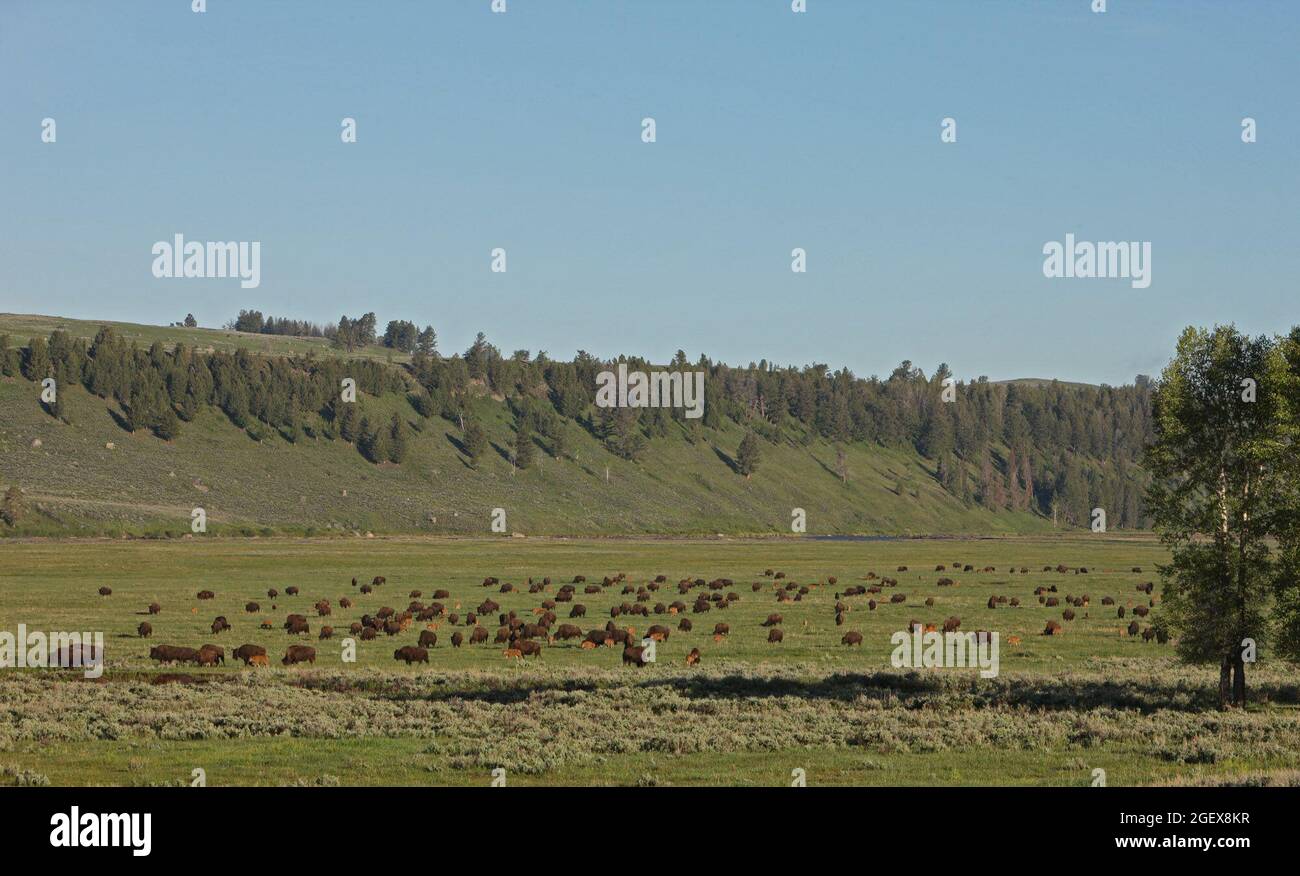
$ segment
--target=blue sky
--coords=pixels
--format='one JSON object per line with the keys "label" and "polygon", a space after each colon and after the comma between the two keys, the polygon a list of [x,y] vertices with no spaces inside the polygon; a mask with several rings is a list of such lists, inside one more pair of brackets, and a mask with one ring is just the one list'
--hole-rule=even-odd
{"label": "blue sky", "polygon": [[[0,0],[0,310],[166,324],[192,311],[203,325],[219,326],[244,307],[323,322],[368,311],[436,326],[443,351],[463,350],[481,329],[504,351],[635,353],[666,362],[678,348],[730,362],[827,363],[868,376],[910,358],[928,372],[944,361],[962,378],[1035,376],[1117,383],[1161,369],[1182,326],[1232,321],[1250,332],[1284,331],[1300,319],[1296,279],[1300,265],[1300,2],[1115,0],[1098,16],[1085,0],[809,1],[807,14],[791,14],[788,0],[509,0],[506,15],[491,14],[488,0],[338,2],[209,0],[207,14],[192,14],[188,0]],[[262,287],[244,291],[235,280],[155,280],[150,246],[179,232],[189,239],[261,241]],[[1072,231],[1080,239],[1152,241],[1153,284],[1141,290],[1124,281],[1043,278],[1043,245]],[[340,119],[357,118],[358,144],[340,143]],[[490,250],[507,248],[509,272],[490,273]],[[940,143],[941,118],[957,119],[958,143]],[[790,272],[791,248],[808,250],[808,273]],[[1241,143],[1242,117],[1257,119],[1259,142]],[[658,142],[640,142],[642,117],[656,118]],[[40,142],[42,118],[57,120],[58,143]]]}

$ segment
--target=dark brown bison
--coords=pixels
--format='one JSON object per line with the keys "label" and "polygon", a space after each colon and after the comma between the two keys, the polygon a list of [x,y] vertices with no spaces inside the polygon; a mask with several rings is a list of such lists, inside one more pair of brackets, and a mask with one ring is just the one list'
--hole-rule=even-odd
{"label": "dark brown bison", "polygon": [[152,615],[160,613],[162,607],[156,602],[152,602],[148,607],[148,613]]}
{"label": "dark brown bison", "polygon": [[426,648],[407,645],[394,651],[394,660],[404,661],[408,666],[417,662],[428,664],[428,652]]}
{"label": "dark brown bison", "polygon": [[314,664],[316,657],[316,649],[310,646],[300,645],[290,645],[282,659],[282,664],[287,666],[304,662],[308,662]]}
{"label": "dark brown bison", "polygon": [[761,625],[765,627],[775,626],[783,623],[783,616],[778,613],[771,613]]}
{"label": "dark brown bison", "polygon": [[453,648],[459,648],[465,639],[461,631],[454,631],[451,636],[451,641]]}
{"label": "dark brown bison", "polygon": [[1063,628],[1060,622],[1053,620],[1048,620],[1042,635],[1050,636],[1062,634]]}
{"label": "dark brown bison", "polygon": [[256,602],[251,601],[245,604],[245,609],[247,613],[256,613],[260,611],[260,605]]}
{"label": "dark brown bison", "polygon": [[471,631],[469,640],[471,644],[478,644],[486,642],[489,637],[488,631],[485,627],[479,626],[475,626]]}
{"label": "dark brown bison", "polygon": [[288,586],[285,590],[285,594],[291,596],[295,596],[299,594],[299,588],[296,586]]}
{"label": "dark brown bison", "polygon": [[333,627],[327,625],[321,627],[319,634],[319,639],[323,640],[332,638],[334,634]]}
{"label": "dark brown bison", "polygon": [[210,644],[205,644],[199,650],[199,664],[207,666],[214,666],[219,663],[224,664],[224,649],[218,646]]}
{"label": "dark brown bison", "polygon": [[98,589],[98,594],[101,596],[110,596],[112,593],[111,587],[103,586]]}
{"label": "dark brown bison", "polygon": [[841,641],[842,645],[851,646],[856,645],[861,646],[863,641],[863,637],[861,633],[857,631],[849,631],[842,636]]}
{"label": "dark brown bison", "polygon": [[560,624],[553,637],[558,640],[581,639],[583,634],[578,626],[570,624]]}
{"label": "dark brown bison", "polygon": [[780,628],[774,627],[769,630],[767,641],[770,643],[779,643],[783,641],[783,632]]}
{"label": "dark brown bison", "polygon": [[421,631],[418,642],[420,648],[436,647],[437,636],[434,631],[426,629]]}
{"label": "dark brown bison", "polygon": [[187,662],[199,663],[199,652],[195,649],[187,647],[167,645],[159,645],[150,649],[150,658],[162,663]]}
{"label": "dark brown bison", "polygon": [[152,626],[147,622],[141,622],[137,628],[138,637],[146,638],[152,636]]}
{"label": "dark brown bison", "polygon": [[213,599],[215,595],[212,591],[208,590],[203,590],[198,592],[197,599],[202,600],[209,600]]}
{"label": "dark brown bison", "polygon": [[266,653],[266,649],[261,646],[253,644],[244,644],[234,650],[232,656],[242,661],[248,666],[252,657],[258,655],[265,657]]}

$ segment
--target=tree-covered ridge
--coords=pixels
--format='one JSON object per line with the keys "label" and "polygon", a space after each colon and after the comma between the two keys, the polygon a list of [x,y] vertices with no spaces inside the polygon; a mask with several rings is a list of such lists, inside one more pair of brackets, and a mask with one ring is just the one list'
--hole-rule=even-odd
{"label": "tree-covered ridge", "polygon": [[[413,430],[423,430],[432,417],[442,417],[460,430],[460,450],[474,464],[490,446],[475,410],[487,396],[508,405],[516,425],[509,456],[520,469],[532,464],[534,445],[562,460],[569,454],[570,429],[585,429],[617,457],[638,462],[653,441],[700,441],[730,418],[759,439],[725,460],[740,476],[762,473],[761,443],[801,446],[821,438],[836,443],[911,448],[935,464],[936,477],[947,491],[972,506],[1037,513],[1066,525],[1087,525],[1093,507],[1105,508],[1109,527],[1145,526],[1142,497],[1147,480],[1139,459],[1151,437],[1150,386],[1143,377],[1125,388],[1055,383],[995,383],[982,378],[953,384],[952,401],[943,401],[946,365],[928,376],[908,361],[884,378],[863,378],[822,365],[777,367],[765,361],[737,368],[703,357],[691,363],[680,350],[667,369],[706,372],[704,417],[690,420],[680,408],[607,408],[595,406],[596,375],[623,362],[635,370],[656,370],[647,360],[630,356],[607,362],[581,351],[569,362],[521,350],[506,357],[481,334],[463,354],[438,355],[432,328],[403,365],[328,356],[271,356],[248,352],[205,352],[193,347],[127,344],[105,326],[90,343],[59,331],[19,348],[0,335],[0,370],[36,381],[51,375],[62,385],[75,383],[122,406],[124,428],[174,440],[201,406],[214,406],[257,441],[277,434],[285,440],[344,440],[375,463],[401,463]],[[365,396],[405,395],[412,416],[369,413]],[[344,377],[356,380],[357,403],[342,402],[339,391]],[[848,481],[854,474],[838,464],[833,475]],[[392,323],[404,340],[410,324]],[[57,400],[49,413],[65,416]]]}

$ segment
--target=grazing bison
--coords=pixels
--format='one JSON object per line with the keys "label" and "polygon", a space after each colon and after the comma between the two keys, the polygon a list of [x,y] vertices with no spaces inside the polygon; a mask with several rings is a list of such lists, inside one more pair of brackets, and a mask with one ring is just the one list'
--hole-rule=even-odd
{"label": "grazing bison", "polygon": [[260,605],[256,602],[249,601],[251,602],[246,603],[245,610],[248,613],[256,613],[260,611]]}
{"label": "grazing bison", "polygon": [[453,648],[459,648],[465,639],[461,631],[454,631],[451,637],[451,641]]}
{"label": "grazing bison", "polygon": [[209,600],[213,599],[215,594],[209,590],[203,590],[198,592],[197,599],[202,600]]}
{"label": "grazing bison", "polygon": [[1134,615],[1141,617],[1146,617],[1149,613],[1150,609],[1146,606],[1137,606],[1132,609]]}
{"label": "grazing bison", "polygon": [[207,666],[213,666],[219,663],[224,664],[224,649],[218,646],[210,644],[205,644],[199,650],[199,664]]}
{"label": "grazing bison", "polygon": [[276,599],[279,595],[279,591],[274,588],[270,588],[267,592],[268,598],[272,599]]}
{"label": "grazing bison", "polygon": [[436,647],[437,635],[433,630],[426,630],[421,631],[418,642],[420,648]]}
{"label": "grazing bison", "polygon": [[643,647],[629,645],[624,648],[622,655],[622,662],[625,666],[631,664],[643,667],[646,663],[645,656]]}
{"label": "grazing bison", "polygon": [[409,646],[409,645],[395,650],[394,655],[394,660],[404,661],[408,666],[415,662],[428,663],[428,650],[424,647]]}
{"label": "grazing bison", "polygon": [[761,625],[765,627],[770,627],[782,624],[783,622],[783,616],[778,613],[771,613]]}
{"label": "grazing bison", "polygon": [[488,630],[484,627],[480,626],[475,626],[471,632],[469,640],[471,644],[478,644],[486,642],[489,636]]}
{"label": "grazing bison", "polygon": [[515,647],[523,657],[540,657],[542,649],[540,644],[526,639],[516,640]]}
{"label": "grazing bison", "polygon": [[304,634],[309,632],[308,624],[305,617],[299,614],[289,614],[283,625],[283,629],[290,634]]}
{"label": "grazing bison", "polygon": [[1065,621],[1071,621],[1075,619],[1075,612],[1071,609],[1067,609],[1063,611],[1062,616]]}
{"label": "grazing bison", "polygon": [[333,627],[327,625],[321,627],[319,634],[319,639],[323,640],[332,638],[334,633]]}
{"label": "grazing bison", "polygon": [[944,621],[942,628],[945,633],[957,631],[961,623],[960,617],[952,616]]}
{"label": "grazing bison", "polygon": [[341,608],[346,609],[351,608],[353,604],[352,600],[347,597],[343,597],[339,599],[339,604]]}
{"label": "grazing bison", "polygon": [[1063,628],[1060,622],[1053,620],[1048,620],[1042,635],[1050,636],[1062,634]]}
{"label": "grazing bison", "polygon": [[559,640],[581,639],[584,635],[578,626],[570,624],[560,624],[553,637]]}
{"label": "grazing bison", "polygon": [[850,631],[845,633],[841,639],[841,644],[848,646],[856,645],[861,646],[863,641],[863,637],[861,633],[857,631]]}
{"label": "grazing bison", "polygon": [[294,596],[299,594],[299,588],[296,586],[288,586],[285,591],[286,595]]}
{"label": "grazing bison", "polygon": [[112,593],[111,587],[103,586],[98,589],[98,594],[101,596],[110,596]]}
{"label": "grazing bison", "polygon": [[772,643],[779,643],[783,641],[783,632],[780,628],[774,627],[769,630],[767,642]]}
{"label": "grazing bison", "polygon": [[716,636],[724,636],[729,635],[730,630],[729,628],[729,624],[723,623],[716,623],[713,633]]}
{"label": "grazing bison", "polygon": [[199,652],[193,648],[168,645],[159,645],[150,649],[150,658],[163,663],[188,662],[199,663]]}
{"label": "grazing bison", "polygon": [[147,638],[152,635],[152,626],[147,622],[141,622],[137,628],[138,637]]}
{"label": "grazing bison", "polygon": [[1138,635],[1139,629],[1140,627],[1138,622],[1135,620],[1130,623],[1127,629],[1128,636],[1134,636]]}
{"label": "grazing bison", "polygon": [[316,656],[316,649],[310,646],[300,645],[291,645],[287,650],[285,655],[282,659],[282,664],[287,666],[304,662],[308,662],[314,664]]}
{"label": "grazing bison", "polygon": [[264,647],[252,644],[245,644],[235,649],[232,656],[243,661],[248,666],[252,657],[259,656],[265,657],[267,651]]}
{"label": "grazing bison", "polygon": [[160,613],[162,607],[156,602],[152,602],[148,607],[148,614],[153,615]]}

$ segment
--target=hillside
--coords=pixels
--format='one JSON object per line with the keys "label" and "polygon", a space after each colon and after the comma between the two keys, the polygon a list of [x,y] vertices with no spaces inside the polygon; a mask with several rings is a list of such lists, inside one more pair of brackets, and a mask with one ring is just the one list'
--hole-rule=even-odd
{"label": "hillside", "polygon": [[[460,356],[414,367],[386,348],[365,348],[352,355],[375,363],[359,405],[363,422],[387,424],[395,414],[407,439],[401,463],[369,461],[362,443],[340,440],[330,410],[310,384],[337,385],[339,353],[323,340],[22,316],[2,316],[0,338],[9,335],[9,376],[0,377],[0,487],[17,486],[24,492],[25,516],[0,534],[187,534],[192,508],[204,507],[212,534],[413,532],[454,535],[489,534],[492,508],[505,509],[507,532],[527,535],[789,533],[793,508],[805,509],[808,534],[931,534],[1043,532],[1054,528],[1036,496],[1044,490],[1028,476],[1032,447],[1026,442],[1019,458],[995,432],[978,444],[986,481],[975,502],[966,482],[980,479],[978,459],[952,449],[929,459],[909,443],[834,438],[813,425],[825,419],[817,408],[806,423],[793,416],[746,417],[733,389],[748,373],[714,366],[712,412],[703,421],[656,416],[609,426],[589,402],[558,416],[547,402],[546,384],[520,377],[509,394],[497,373],[519,361],[491,358],[482,377],[449,378],[436,371],[466,372]],[[92,340],[104,325],[112,326],[126,369],[172,368],[152,404],[180,409],[169,349],[206,374],[205,355],[219,374],[251,368],[264,396],[280,373],[295,381],[287,430],[277,414],[235,415],[215,401],[222,387],[204,389],[205,401],[182,413],[176,437],[127,425],[140,419],[124,399],[142,390],[89,390],[96,360]],[[20,374],[14,348],[55,329],[77,338],[70,372],[61,380],[58,418],[38,402],[40,384]],[[516,469],[511,463],[519,417],[535,418],[532,466]],[[737,448],[751,429],[762,434],[760,463],[750,479],[737,474]],[[1097,490],[1118,476],[1102,462],[1073,453],[1057,467],[1083,470]],[[488,445],[475,466],[468,457],[461,422],[480,423]],[[1083,476],[1075,473],[1078,508],[1092,507]],[[879,384],[898,395],[926,382],[910,378],[910,382]],[[563,445],[559,454],[545,424],[561,422]],[[558,384],[547,363],[551,397],[573,389]],[[623,453],[627,429],[636,432],[635,450]],[[243,359],[228,354],[240,349],[255,356]],[[935,443],[927,420],[922,436]],[[1015,490],[1026,472],[1022,496]]]}

